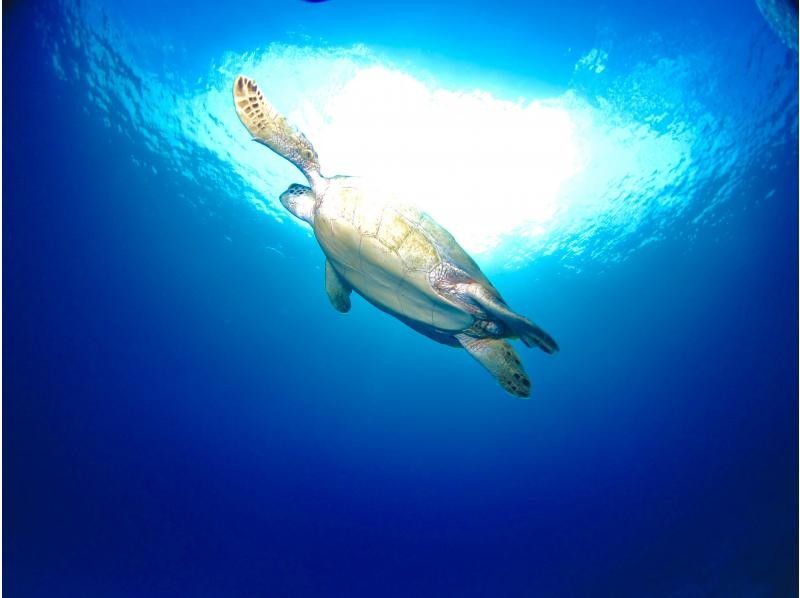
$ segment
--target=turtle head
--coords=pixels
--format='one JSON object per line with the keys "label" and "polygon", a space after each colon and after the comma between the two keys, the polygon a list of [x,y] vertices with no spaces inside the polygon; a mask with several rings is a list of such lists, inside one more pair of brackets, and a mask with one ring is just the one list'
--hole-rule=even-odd
{"label": "turtle head", "polygon": [[310,224],[313,223],[313,217],[315,201],[315,197],[311,188],[298,184],[291,184],[280,196],[280,203],[294,216]]}

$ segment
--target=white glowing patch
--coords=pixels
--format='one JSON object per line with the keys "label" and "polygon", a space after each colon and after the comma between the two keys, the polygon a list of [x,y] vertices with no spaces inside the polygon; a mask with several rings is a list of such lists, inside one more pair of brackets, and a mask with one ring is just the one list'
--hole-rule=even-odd
{"label": "white glowing patch", "polygon": [[[565,181],[577,174],[583,166],[570,113],[553,101],[510,102],[481,91],[457,92],[431,87],[407,74],[381,66],[352,67],[347,77],[319,94],[319,86],[291,106],[281,106],[282,90],[275,72],[265,76],[253,75],[272,99],[316,146],[324,175],[345,174],[369,177],[396,190],[399,197],[424,209],[454,233],[464,247],[479,254],[494,248],[504,236],[518,230],[544,231],[557,210],[558,193]],[[227,158],[253,167],[240,172],[260,190],[267,161],[279,169],[266,149],[247,144],[247,156],[236,152]],[[238,138],[247,134],[230,113],[225,120],[234,126]],[[206,135],[202,145],[218,145]],[[218,98],[225,108],[230,108],[229,100]],[[283,188],[275,188],[268,191],[275,197]],[[283,177],[280,186],[290,182]]]}
{"label": "white glowing patch", "polygon": [[566,110],[547,102],[511,103],[478,91],[463,93],[431,89],[408,75],[379,67],[362,69],[322,106],[306,106],[290,115],[306,124],[309,137],[315,141],[325,173],[353,173],[377,179],[397,189],[401,196],[418,205],[454,232],[467,249],[480,252],[494,247],[502,236],[521,226],[544,226],[553,216],[558,193],[563,183],[581,169],[573,122]]}

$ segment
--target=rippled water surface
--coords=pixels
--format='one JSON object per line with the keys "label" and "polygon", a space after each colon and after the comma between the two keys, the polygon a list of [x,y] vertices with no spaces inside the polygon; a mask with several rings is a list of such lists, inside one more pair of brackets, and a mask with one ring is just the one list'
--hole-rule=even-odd
{"label": "rippled water surface", "polygon": [[[315,143],[325,172],[356,174],[384,181],[446,224],[463,243],[495,266],[519,267],[543,254],[554,254],[575,267],[586,253],[593,262],[618,259],[632,249],[660,238],[695,234],[698,227],[723,217],[730,199],[747,192],[770,164],[773,151],[790,139],[797,126],[792,58],[774,44],[773,33],[756,17],[736,29],[723,21],[720,36],[709,39],[708,23],[693,21],[668,24],[663,31],[640,30],[623,37],[611,24],[602,26],[580,47],[560,47],[560,52],[573,65],[552,82],[538,82],[534,56],[522,61],[527,82],[507,81],[477,63],[466,66],[408,58],[409,49],[357,42],[341,45],[295,31],[237,50],[191,56],[176,34],[166,46],[143,26],[114,20],[115,7],[62,5],[55,20],[43,15],[40,22],[55,75],[79,88],[95,118],[140,145],[132,160],[155,169],[155,162],[224,194],[226,201],[245,201],[281,222],[286,216],[276,197],[299,174],[267,150],[255,151],[231,108],[230,90],[233,77],[242,71],[260,81],[270,99]],[[503,248],[503,260],[494,260],[496,249]],[[319,8],[335,16],[336,6]]]}

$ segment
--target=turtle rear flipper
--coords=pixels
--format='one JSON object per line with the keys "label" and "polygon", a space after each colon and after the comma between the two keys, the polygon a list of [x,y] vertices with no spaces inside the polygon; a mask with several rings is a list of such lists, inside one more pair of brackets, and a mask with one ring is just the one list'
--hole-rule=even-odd
{"label": "turtle rear flipper", "polygon": [[461,333],[454,336],[468,352],[491,373],[506,391],[519,398],[526,398],[530,396],[531,385],[530,381],[517,354],[508,342],[501,339],[491,338],[477,338]]}
{"label": "turtle rear flipper", "polygon": [[467,295],[490,314],[502,322],[529,347],[537,346],[547,353],[552,354],[559,350],[558,344],[550,335],[529,319],[514,312],[509,308],[502,299],[489,292],[484,286],[474,282],[467,287]]}
{"label": "turtle rear flipper", "polygon": [[265,145],[297,166],[310,180],[319,175],[319,166],[317,154],[308,139],[288,122],[264,97],[255,81],[241,75],[236,78],[233,88],[234,101],[238,116],[255,140]]}

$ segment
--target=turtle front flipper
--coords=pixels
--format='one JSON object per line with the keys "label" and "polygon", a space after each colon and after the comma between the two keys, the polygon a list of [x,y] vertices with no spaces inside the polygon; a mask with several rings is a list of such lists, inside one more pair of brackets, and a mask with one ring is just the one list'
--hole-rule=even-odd
{"label": "turtle front flipper", "polygon": [[489,338],[476,338],[465,334],[461,333],[454,336],[467,351],[492,374],[506,391],[519,398],[525,398],[530,397],[531,383],[518,356],[509,343],[501,339]]}
{"label": "turtle front flipper", "polygon": [[234,81],[233,96],[238,116],[255,140],[265,145],[297,166],[306,176],[311,181],[320,174],[317,154],[308,139],[291,125],[264,97],[255,81],[241,75]]}
{"label": "turtle front flipper", "polygon": [[325,261],[325,284],[327,293],[332,306],[338,311],[342,313],[347,313],[351,307],[350,295],[352,290],[349,286],[334,269],[329,260]]}
{"label": "turtle front flipper", "polygon": [[507,306],[503,300],[489,291],[482,285],[475,283],[468,285],[467,295],[482,307],[487,312],[502,322],[529,347],[537,346],[547,353],[553,354],[559,350],[558,344],[550,335],[529,319],[514,312]]}

